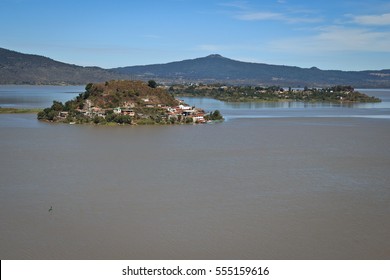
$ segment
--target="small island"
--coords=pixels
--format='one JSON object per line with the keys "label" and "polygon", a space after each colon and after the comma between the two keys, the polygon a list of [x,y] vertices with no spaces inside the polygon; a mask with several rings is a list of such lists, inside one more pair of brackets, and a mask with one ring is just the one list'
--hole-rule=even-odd
{"label": "small island", "polygon": [[169,92],[178,96],[210,97],[221,101],[230,102],[251,102],[284,101],[317,102],[345,103],[350,102],[382,102],[379,98],[369,96],[357,91],[351,86],[336,86],[325,88],[314,88],[292,89],[291,87],[287,89],[276,86],[265,87],[255,86],[230,86],[218,84],[209,85],[199,84],[189,84],[187,85],[174,85],[169,88]]}
{"label": "small island", "polygon": [[140,81],[120,80],[122,81],[114,80],[103,83],[90,83],[85,87],[85,92],[80,94],[74,99],[63,103],[58,101],[54,101],[52,106],[41,111],[37,114],[38,120],[75,124],[83,124],[88,123],[109,125],[110,124],[147,125],[156,124],[185,124],[204,123],[223,120],[222,116],[218,110],[206,113],[203,109],[191,106],[176,98],[164,88],[158,86],[156,82],[151,80],[147,83]]}

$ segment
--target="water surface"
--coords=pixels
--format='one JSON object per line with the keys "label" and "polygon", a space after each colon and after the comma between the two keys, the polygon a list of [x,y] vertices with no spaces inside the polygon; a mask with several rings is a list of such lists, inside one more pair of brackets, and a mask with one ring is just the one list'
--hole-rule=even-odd
{"label": "water surface", "polygon": [[[212,110],[219,109],[231,117],[226,123],[211,125],[199,125],[110,127],[39,123],[33,115],[0,115],[0,259],[390,259],[390,254],[390,186],[390,121],[384,118],[350,117],[341,114],[337,117],[311,117],[311,109],[302,108],[298,115],[273,118],[289,108],[263,109],[236,109],[209,99],[201,99],[202,107]],[[373,115],[384,108],[366,108]],[[259,114],[259,118],[244,118],[235,116],[251,116]],[[361,110],[365,108],[344,108],[348,110]]]}
{"label": "water surface", "polygon": [[18,85],[0,85],[0,107],[9,108],[44,108],[52,106],[52,101],[55,100],[62,102],[65,102],[72,99],[81,93],[85,91],[83,86],[36,86],[24,85],[26,86]]}

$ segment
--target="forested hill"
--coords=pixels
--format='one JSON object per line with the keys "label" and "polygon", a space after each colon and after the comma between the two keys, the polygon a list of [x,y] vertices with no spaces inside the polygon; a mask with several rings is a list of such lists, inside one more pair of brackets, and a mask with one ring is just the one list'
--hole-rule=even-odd
{"label": "forested hill", "polygon": [[312,87],[319,87],[339,85],[351,85],[357,88],[390,88],[390,70],[374,71],[349,71],[321,70],[315,67],[309,68],[303,68],[236,61],[219,55],[210,55],[205,57],[162,64],[105,69],[97,67],[85,67],[59,62],[43,56],[24,54],[9,50],[0,48],[0,84],[83,84],[101,82],[109,80],[128,79],[148,81],[152,79],[158,82],[164,82],[170,84],[188,82],[214,83],[256,85],[273,85],[289,87],[307,86]]}
{"label": "forested hill", "polygon": [[100,82],[108,80],[121,78],[121,76],[116,73],[112,73],[104,69],[96,67],[85,67],[59,62],[44,56],[25,54],[1,48],[0,49],[0,84],[86,84],[90,82]]}
{"label": "forested hill", "polygon": [[352,85],[356,87],[390,87],[390,70],[374,71],[349,71],[321,70],[315,67],[309,68],[302,68],[290,66],[286,66],[272,65],[260,63],[251,63],[238,61],[227,58],[220,55],[215,54],[205,57],[164,64],[160,64],[141,66],[135,66],[112,69],[116,73],[131,75],[140,79],[152,78],[159,80],[164,80],[168,82],[193,81],[208,83],[213,83],[217,82],[231,84],[269,85],[290,86],[316,86],[320,87],[338,85]]}

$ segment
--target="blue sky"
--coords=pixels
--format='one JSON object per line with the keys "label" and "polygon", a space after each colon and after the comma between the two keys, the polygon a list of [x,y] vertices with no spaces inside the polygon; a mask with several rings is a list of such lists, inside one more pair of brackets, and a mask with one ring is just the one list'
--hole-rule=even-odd
{"label": "blue sky", "polygon": [[217,53],[230,58],[243,61],[304,67],[316,66],[322,69],[357,70],[371,70],[390,69],[390,0],[341,0],[313,1],[291,0],[236,0],[122,0],[0,0],[0,47],[27,53],[43,55],[61,61],[86,66],[96,66],[107,68],[168,62],[200,57]]}

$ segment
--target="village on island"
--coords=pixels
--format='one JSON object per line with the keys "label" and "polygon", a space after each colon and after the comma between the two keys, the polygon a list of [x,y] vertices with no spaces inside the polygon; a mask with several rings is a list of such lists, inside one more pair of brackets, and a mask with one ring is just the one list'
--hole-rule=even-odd
{"label": "village on island", "polygon": [[222,116],[218,110],[211,112],[205,112],[203,109],[188,105],[182,100],[176,98],[170,94],[163,88],[158,87],[154,81],[150,81],[146,83],[139,81],[110,81],[105,83],[89,84],[86,87],[86,91],[78,96],[73,100],[68,101],[63,104],[57,101],[53,101],[53,105],[38,113],[38,119],[54,122],[58,122],[74,124],[78,123],[113,124],[195,124],[199,124],[223,120]]}
{"label": "village on island", "polygon": [[[190,123],[206,123],[207,119],[205,111],[202,109],[193,107],[185,104],[183,100],[177,99],[176,100],[180,105],[173,107],[161,104],[156,105],[150,102],[149,98],[143,98],[142,100],[145,104],[145,108],[154,109],[161,109],[159,118],[169,123],[183,122]],[[93,120],[97,117],[104,118],[112,112],[116,118],[120,120],[120,116],[128,116],[133,118],[146,119],[154,119],[152,115],[143,113],[136,113],[136,104],[132,102],[130,103],[126,102],[120,107],[103,109],[103,108],[94,105],[90,100],[86,100],[85,105],[82,109],[75,109],[82,115]],[[58,116],[59,120],[66,120],[69,115],[69,111],[61,111]]]}

